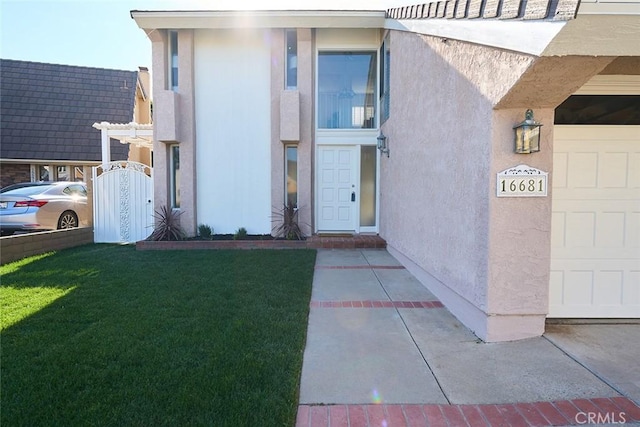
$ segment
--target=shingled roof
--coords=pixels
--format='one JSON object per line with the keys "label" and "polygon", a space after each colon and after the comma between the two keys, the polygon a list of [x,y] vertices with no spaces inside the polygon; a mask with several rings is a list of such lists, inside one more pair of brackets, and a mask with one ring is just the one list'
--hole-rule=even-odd
{"label": "shingled roof", "polygon": [[[101,161],[101,133],[91,126],[97,122],[127,123],[132,121],[138,72],[52,64],[2,59],[0,63],[0,160],[17,159],[76,161]],[[128,147],[112,139],[112,160],[127,160]]]}
{"label": "shingled roof", "polygon": [[575,19],[580,2],[580,0],[434,0],[434,1],[402,7],[387,9],[387,17],[393,19],[431,19],[435,18],[458,19],[475,19],[479,18],[507,20],[511,19],[534,20],[548,20],[565,21]]}

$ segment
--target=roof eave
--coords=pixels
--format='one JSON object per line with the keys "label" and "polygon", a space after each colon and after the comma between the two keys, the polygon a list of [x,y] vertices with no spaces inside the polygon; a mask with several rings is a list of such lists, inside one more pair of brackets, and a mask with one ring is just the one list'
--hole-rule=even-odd
{"label": "roof eave", "polygon": [[140,28],[147,30],[160,29],[221,29],[244,28],[384,28],[386,11],[243,11],[144,11],[132,10],[131,16]]}
{"label": "roof eave", "polygon": [[558,34],[567,23],[564,21],[480,20],[425,19],[421,20],[404,20],[386,19],[385,28],[402,31],[406,31],[448,39],[452,39],[490,46],[502,49],[538,56],[542,54],[549,44]]}

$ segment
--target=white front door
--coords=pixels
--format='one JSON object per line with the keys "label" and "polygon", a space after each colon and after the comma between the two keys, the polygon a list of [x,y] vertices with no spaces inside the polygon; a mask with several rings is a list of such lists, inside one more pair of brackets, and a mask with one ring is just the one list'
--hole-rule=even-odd
{"label": "white front door", "polygon": [[549,317],[619,317],[640,318],[640,126],[594,126],[554,126],[553,201]]}
{"label": "white front door", "polygon": [[317,169],[318,173],[317,180],[317,228],[319,232],[327,231],[331,232],[338,231],[355,232],[357,224],[357,211],[359,194],[358,187],[359,180],[357,174],[358,146],[342,146],[333,145],[329,146],[319,146],[318,150]]}

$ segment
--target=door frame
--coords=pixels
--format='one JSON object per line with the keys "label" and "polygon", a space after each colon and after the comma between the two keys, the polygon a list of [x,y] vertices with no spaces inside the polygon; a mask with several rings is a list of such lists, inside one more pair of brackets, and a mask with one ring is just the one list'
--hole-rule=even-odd
{"label": "door frame", "polygon": [[[370,142],[372,139],[377,142],[374,136],[363,136],[361,133],[348,135],[349,136],[344,138],[336,138],[335,135],[330,138],[319,138],[321,142],[315,143],[314,180],[314,191],[315,195],[313,200],[314,206],[313,212],[315,219],[313,229],[314,233],[337,233],[353,231],[355,233],[378,233],[379,229],[380,211],[380,153],[376,149],[376,181],[375,185],[376,191],[376,198],[375,212],[376,210],[375,226],[360,227],[360,209],[361,187],[360,183],[361,161],[361,146],[366,145],[375,146],[375,143]],[[355,159],[354,164],[356,200],[353,212],[354,216],[353,230],[319,230],[319,208],[320,204],[318,199],[320,196],[319,185],[320,179],[319,175],[320,171],[319,162],[321,148],[329,146],[352,147],[355,154]],[[350,133],[342,131],[341,133]]]}

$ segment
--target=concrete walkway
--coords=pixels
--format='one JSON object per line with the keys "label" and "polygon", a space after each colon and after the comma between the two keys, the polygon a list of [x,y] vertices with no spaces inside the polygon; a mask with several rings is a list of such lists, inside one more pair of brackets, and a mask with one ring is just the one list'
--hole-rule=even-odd
{"label": "concrete walkway", "polygon": [[[636,340],[636,347],[620,348],[607,365],[602,355],[589,363],[580,362],[581,355],[587,352],[583,345],[574,345],[571,352],[562,349],[570,346],[567,331],[556,331],[551,340],[544,337],[509,343],[484,343],[452,316],[432,294],[385,250],[364,249],[360,250],[319,250],[315,270],[307,340],[303,364],[297,426],[379,426],[574,425],[582,425],[590,422],[640,424],[640,408],[631,400],[634,387],[640,384],[638,353],[640,326],[632,325],[623,332],[627,340]],[[617,362],[626,364],[627,368],[613,369]]]}

